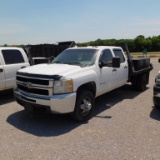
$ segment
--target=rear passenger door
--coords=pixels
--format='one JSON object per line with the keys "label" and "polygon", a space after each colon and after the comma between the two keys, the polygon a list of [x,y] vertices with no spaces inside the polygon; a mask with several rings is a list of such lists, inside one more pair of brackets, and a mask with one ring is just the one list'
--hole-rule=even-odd
{"label": "rear passenger door", "polygon": [[123,86],[125,83],[126,85],[126,83],[128,79],[128,63],[126,57],[125,58],[124,54],[121,49],[113,49],[114,54],[116,57],[120,57],[120,68],[116,68],[116,75],[117,83],[117,87]]}
{"label": "rear passenger door", "polygon": [[5,72],[6,82],[5,88],[8,89],[6,88],[11,88],[15,86],[16,82],[16,72],[20,69],[25,67],[29,64],[25,63],[24,58],[22,54],[19,50],[15,49],[3,49],[2,52],[2,56],[4,63],[4,64],[3,68]]}

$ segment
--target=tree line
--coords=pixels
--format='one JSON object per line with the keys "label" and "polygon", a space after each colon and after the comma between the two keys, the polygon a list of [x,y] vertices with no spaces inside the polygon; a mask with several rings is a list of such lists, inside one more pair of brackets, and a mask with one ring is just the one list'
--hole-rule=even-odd
{"label": "tree line", "polygon": [[118,40],[114,39],[98,39],[94,41],[87,42],[81,43],[77,43],[77,46],[98,46],[109,45],[124,46],[122,45],[127,44],[129,48],[130,52],[143,52],[145,50],[154,52],[152,51],[160,51],[160,35],[158,36],[149,37],[145,38],[145,36],[141,35],[140,35],[138,36],[134,39],[122,39]]}
{"label": "tree line", "polygon": [[[140,35],[133,39],[118,39],[120,40],[114,39],[98,39],[94,41],[86,42],[82,43],[78,43],[75,45],[80,46],[94,46],[111,45],[120,46],[124,46],[124,44],[127,44],[129,48],[130,52],[143,52],[145,50],[151,52],[158,51],[159,53],[160,49],[160,34],[159,36],[147,37],[148,38],[144,37],[146,36]],[[11,45],[14,46],[23,47],[26,45]],[[6,47],[8,46],[10,46],[6,44],[2,45]]]}

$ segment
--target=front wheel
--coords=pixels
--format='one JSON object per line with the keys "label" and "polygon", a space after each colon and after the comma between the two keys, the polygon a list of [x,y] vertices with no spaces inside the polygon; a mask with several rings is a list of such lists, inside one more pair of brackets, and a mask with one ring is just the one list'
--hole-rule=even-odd
{"label": "front wheel", "polygon": [[93,94],[89,91],[85,90],[81,90],[77,95],[77,98],[75,108],[73,113],[71,114],[72,118],[80,122],[82,122],[90,119],[92,115],[93,111],[95,105],[94,98]]}

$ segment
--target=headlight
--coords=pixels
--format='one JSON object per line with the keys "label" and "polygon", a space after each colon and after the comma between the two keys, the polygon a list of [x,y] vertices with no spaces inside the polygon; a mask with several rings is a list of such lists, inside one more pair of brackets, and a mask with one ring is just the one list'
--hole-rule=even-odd
{"label": "headlight", "polygon": [[62,79],[58,81],[54,81],[54,89],[53,93],[55,94],[68,93],[73,92],[73,83],[72,79]]}

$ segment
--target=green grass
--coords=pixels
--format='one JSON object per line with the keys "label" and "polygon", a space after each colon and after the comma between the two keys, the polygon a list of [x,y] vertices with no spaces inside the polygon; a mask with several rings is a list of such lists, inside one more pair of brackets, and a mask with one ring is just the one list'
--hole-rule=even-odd
{"label": "green grass", "polygon": [[132,51],[131,56],[135,58],[137,57],[141,57],[144,56],[145,57],[156,58],[160,58],[160,52],[147,52],[147,55],[144,55],[143,52],[133,52]]}

